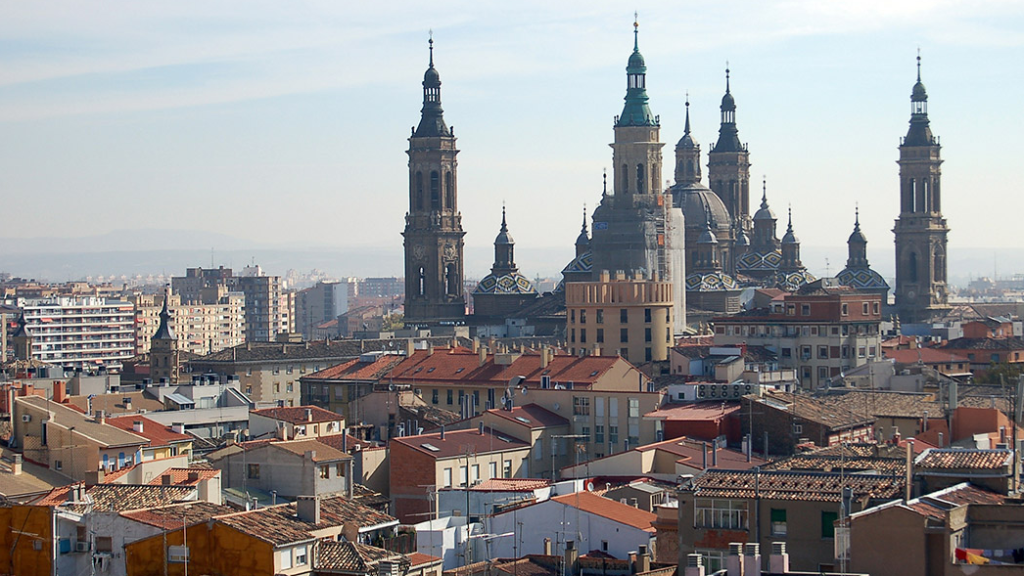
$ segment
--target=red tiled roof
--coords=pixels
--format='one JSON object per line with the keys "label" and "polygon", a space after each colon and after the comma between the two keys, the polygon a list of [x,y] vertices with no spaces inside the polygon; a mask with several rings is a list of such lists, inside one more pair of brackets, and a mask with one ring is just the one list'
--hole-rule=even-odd
{"label": "red tiled roof", "polygon": [[599,516],[613,520],[645,531],[654,532],[652,523],[656,518],[656,514],[587,492],[578,492],[552,498],[556,502]]}
{"label": "red tiled roof", "polygon": [[312,461],[317,462],[347,460],[352,457],[341,451],[321,442],[316,439],[302,439],[304,440],[271,442],[270,446],[276,448],[284,450],[300,456],[304,456],[306,452],[313,451],[315,455]]}
{"label": "red tiled roof", "polygon": [[[343,420],[343,416],[333,412],[314,406],[298,406],[294,407],[278,407],[254,410],[249,413],[272,419],[288,422],[294,424],[317,423]],[[311,414],[307,418],[307,410]]]}
{"label": "red tiled roof", "polygon": [[682,404],[665,404],[658,409],[644,415],[644,419],[682,421],[715,421],[720,420],[740,410],[740,404],[734,401],[726,402],[702,402]]}
{"label": "red tiled roof", "polygon": [[985,450],[977,449],[939,449],[927,450],[916,459],[915,466],[918,470],[929,470],[952,469],[963,470],[967,469],[982,470],[998,470],[1009,466],[1013,455],[1012,451],[1004,449]]}
{"label": "red tiled roof", "polygon": [[227,506],[214,504],[204,501],[198,501],[194,503],[181,504],[126,512],[122,512],[121,516],[165,530],[174,529],[180,529],[183,525],[190,526],[207,521],[216,516],[233,513],[237,511]]}
{"label": "red tiled roof", "polygon": [[151,485],[163,485],[163,478],[170,475],[171,481],[171,485],[187,485],[191,486],[199,484],[202,481],[208,480],[219,476],[221,470],[202,468],[171,468],[148,483]]}
{"label": "red tiled roof", "polygon": [[[106,423],[121,429],[141,436],[150,440],[150,447],[168,446],[173,443],[189,441],[193,438],[186,434],[177,433],[169,426],[164,425],[140,415],[130,415],[107,418]],[[143,423],[143,431],[139,432],[134,430],[134,424],[137,420]]]}
{"label": "red tiled roof", "polygon": [[[666,452],[679,457],[676,462],[682,462],[689,467],[703,470],[704,446],[708,444],[707,465],[710,469],[714,460],[711,444],[685,438],[672,439],[645,445],[636,448],[637,451],[644,452],[655,450]],[[744,470],[764,464],[765,460],[752,456],[748,463],[745,455],[738,451],[726,448],[718,450],[718,467],[733,470]]]}
{"label": "red tiled roof", "polygon": [[315,524],[299,519],[296,513],[296,503],[268,507],[218,518],[218,521],[242,533],[278,546],[314,539],[311,531],[353,524],[360,528],[398,523],[395,518],[343,497],[321,498],[321,523]]}
{"label": "red tiled roof", "polygon": [[868,515],[881,510],[896,507],[907,509],[929,518],[940,521],[944,520],[949,511],[953,507],[974,504],[997,505],[1006,504],[1006,496],[980,488],[965,482],[945,489],[918,497],[904,503],[898,500],[867,509],[853,516]]}
{"label": "red tiled roof", "polygon": [[494,409],[488,410],[487,413],[493,414],[514,423],[530,428],[541,428],[563,426],[568,425],[569,421],[565,418],[538,405],[533,403],[520,406],[515,406],[512,410]]}
{"label": "red tiled roof", "polygon": [[434,458],[447,458],[462,455],[466,453],[467,448],[478,454],[502,452],[513,450],[526,450],[530,448],[530,444],[504,434],[485,428],[483,435],[477,430],[463,430],[446,432],[443,441],[440,433],[426,434],[415,436],[408,436],[391,439],[392,443],[402,444]]}
{"label": "red tiled roof", "polygon": [[470,488],[470,490],[477,491],[496,491],[505,492],[532,491],[550,486],[551,481],[542,479],[516,478],[492,478]]}
{"label": "red tiled roof", "polygon": [[342,380],[375,380],[379,378],[391,368],[404,360],[404,356],[391,354],[377,356],[372,362],[365,362],[358,358],[350,360],[303,377],[300,380],[315,380],[319,381]]}
{"label": "red tiled roof", "polygon": [[479,385],[504,388],[512,376],[523,376],[525,385],[534,388],[539,387],[541,376],[549,376],[552,381],[560,383],[573,382],[574,386],[590,387],[615,365],[625,361],[617,356],[590,356],[554,355],[546,368],[541,368],[541,357],[540,353],[511,354],[513,360],[507,365],[495,363],[494,354],[489,354],[481,367],[478,354],[464,348],[451,348],[435,348],[432,353],[427,350],[416,350],[412,356],[406,357],[399,364],[382,376],[396,383],[415,383],[419,385],[429,385],[433,383]]}
{"label": "red tiled roof", "polygon": [[429,564],[439,562],[443,559],[438,557],[418,552],[414,552],[407,555],[410,562],[410,566],[418,566],[424,564]]}
{"label": "red tiled roof", "polygon": [[914,364],[919,361],[926,364],[969,363],[969,359],[964,355],[954,353],[946,350],[942,350],[931,348],[918,348],[916,349],[902,349],[898,350],[888,349],[883,349],[883,356],[888,359],[891,359],[900,364]]}
{"label": "red tiled roof", "polygon": [[174,502],[194,497],[196,488],[188,486],[162,486],[142,485],[98,484],[88,488],[87,494],[92,500],[92,504],[68,502],[68,495],[73,485],[56,488],[31,504],[39,506],[61,506],[72,511],[83,512],[90,508],[102,510],[125,511],[149,508],[168,505]]}

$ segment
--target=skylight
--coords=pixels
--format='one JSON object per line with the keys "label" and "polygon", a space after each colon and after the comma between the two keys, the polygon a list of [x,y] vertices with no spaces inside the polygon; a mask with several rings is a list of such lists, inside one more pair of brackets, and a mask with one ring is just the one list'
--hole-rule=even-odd
{"label": "skylight", "polygon": [[428,450],[432,452],[439,452],[440,450],[439,448],[431,444],[427,443],[422,443],[421,447]]}

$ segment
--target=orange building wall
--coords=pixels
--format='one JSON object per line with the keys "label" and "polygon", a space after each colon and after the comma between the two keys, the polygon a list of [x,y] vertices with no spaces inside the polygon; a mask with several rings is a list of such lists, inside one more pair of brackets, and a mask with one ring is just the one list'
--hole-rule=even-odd
{"label": "orange building wall", "polygon": [[[241,533],[217,522],[211,527],[205,522],[187,528],[187,540],[190,551],[189,574],[217,574],[221,576],[253,576],[274,574],[274,558],[272,545]],[[125,548],[125,559],[128,576],[164,575],[164,535],[159,535],[129,544]],[[166,546],[182,546],[182,530],[167,533]],[[167,576],[184,576],[184,563],[167,563]]]}
{"label": "orange building wall", "polygon": [[[0,573],[22,576],[49,576],[51,572],[52,537],[51,526],[51,511],[48,507],[28,506],[0,507]],[[34,542],[40,542],[40,550],[35,549]]]}

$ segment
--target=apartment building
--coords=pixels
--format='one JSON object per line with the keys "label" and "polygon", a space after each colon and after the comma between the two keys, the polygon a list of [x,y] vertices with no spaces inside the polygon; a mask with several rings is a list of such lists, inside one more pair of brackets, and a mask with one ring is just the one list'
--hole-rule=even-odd
{"label": "apartment building", "polygon": [[878,294],[860,293],[848,287],[836,285],[832,279],[822,279],[806,286],[796,293],[782,295],[772,300],[769,307],[753,310],[733,316],[713,318],[714,341],[717,346],[746,344],[765,347],[777,354],[780,368],[796,368],[802,387],[810,389],[827,384],[845,371],[882,357],[880,328],[882,303]]}
{"label": "apartment building", "polygon": [[[168,299],[172,330],[177,336],[178,351],[199,355],[211,353],[243,343],[245,339],[245,296],[240,292],[231,292],[224,286],[216,286],[204,292],[201,300],[183,304],[183,297],[179,294],[172,294]],[[135,354],[145,354],[150,351],[151,341],[159,325],[159,316],[165,298],[165,294],[136,294],[127,298],[135,306]]]}
{"label": "apartment building", "polygon": [[317,326],[325,322],[336,319],[348,310],[348,297],[349,287],[348,283],[332,282],[319,282],[314,286],[295,293],[296,305],[295,323],[298,330],[305,339],[314,339]]}
{"label": "apartment building", "polygon": [[185,277],[172,277],[172,291],[181,297],[182,303],[198,303],[207,302],[211,290],[218,290],[223,287],[230,291],[243,293],[245,298],[245,340],[253,342],[264,342],[273,341],[280,332],[294,332],[294,295],[285,294],[281,277],[265,275],[260,266],[250,266],[243,269],[239,275],[235,275],[232,269],[222,267],[215,269],[187,268]]}
{"label": "apartment building", "polygon": [[120,368],[123,361],[133,356],[135,348],[133,322],[134,307],[131,302],[98,297],[59,297],[43,298],[19,298],[5,303],[21,309],[18,329],[12,334],[16,355],[25,360],[29,354],[32,359],[60,366],[77,368],[103,366],[110,368]]}
{"label": "apartment building", "polygon": [[674,307],[672,282],[634,278],[627,279],[624,274],[618,273],[613,277],[606,271],[601,273],[599,280],[592,282],[573,282],[565,285],[567,316],[568,346],[571,354],[586,351],[619,355],[635,363],[667,360],[673,343]]}

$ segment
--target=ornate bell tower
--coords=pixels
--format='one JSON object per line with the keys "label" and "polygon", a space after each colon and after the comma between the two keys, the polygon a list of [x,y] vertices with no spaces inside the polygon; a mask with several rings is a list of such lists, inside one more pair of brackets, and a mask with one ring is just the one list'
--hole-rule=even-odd
{"label": "ornate bell tower", "polygon": [[931,133],[927,111],[927,94],[920,76],[920,55],[917,60],[918,76],[911,95],[912,109],[909,129],[900,146],[900,214],[895,224],[896,270],[896,307],[902,323],[916,323],[927,322],[949,311],[947,284],[947,236],[949,229],[941,211],[940,167],[941,163],[939,141]]}
{"label": "ornate bell tower", "polygon": [[407,325],[423,325],[464,321],[466,304],[463,286],[463,230],[457,204],[457,148],[453,130],[444,122],[440,93],[441,81],[433,63],[433,42],[430,38],[430,62],[423,81],[423,103],[420,122],[409,139],[409,207],[404,233],[406,294],[405,319]]}
{"label": "ornate bell tower", "polygon": [[745,228],[749,227],[749,196],[750,164],[748,147],[739,140],[736,121],[736,102],[730,90],[728,67],[726,73],[726,91],[721,102],[721,120],[719,138],[709,154],[709,186],[724,203],[734,224]]}

